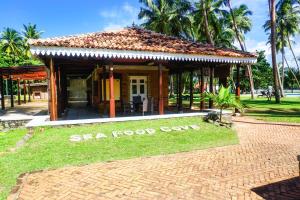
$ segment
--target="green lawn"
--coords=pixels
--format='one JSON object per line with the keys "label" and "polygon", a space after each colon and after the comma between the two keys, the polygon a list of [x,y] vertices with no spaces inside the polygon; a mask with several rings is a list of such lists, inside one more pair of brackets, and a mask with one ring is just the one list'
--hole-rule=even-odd
{"label": "green lawn", "polygon": [[250,97],[246,96],[242,96],[241,101],[247,106],[246,110],[245,115],[253,117],[257,119],[268,121],[281,122],[287,122],[300,123],[300,98],[298,97],[290,97],[282,98],[281,104],[276,104],[274,98],[273,98],[271,102],[264,98],[263,97],[254,99],[254,100],[250,99]]}
{"label": "green lawn", "polygon": [[[41,132],[40,129],[35,130],[34,136],[29,140],[27,144],[15,152],[0,156],[0,199],[5,199],[12,187],[16,182],[17,177],[22,173],[43,169],[51,169],[71,165],[78,165],[103,161],[107,161],[131,158],[145,156],[160,155],[193,150],[235,144],[239,142],[236,133],[231,129],[220,127],[202,122],[202,118],[198,117],[191,117],[189,118],[184,118],[130,122],[124,122],[82,126],[77,126],[69,128],[47,128]],[[114,131],[145,129],[146,128],[152,128],[156,130],[156,133],[151,135],[147,134],[143,135],[121,136],[117,138],[113,138],[111,134]],[[95,134],[100,132],[106,134],[107,138],[90,140],[76,143],[69,141],[71,135],[77,134]],[[196,125],[200,126],[200,130],[189,129],[184,131],[160,132],[160,126],[182,126],[184,125]]]}
{"label": "green lawn", "polygon": [[4,152],[9,150],[9,148],[13,148],[16,144],[27,132],[27,130],[25,129],[15,129],[17,130],[13,130],[6,132],[0,132],[0,152]]}

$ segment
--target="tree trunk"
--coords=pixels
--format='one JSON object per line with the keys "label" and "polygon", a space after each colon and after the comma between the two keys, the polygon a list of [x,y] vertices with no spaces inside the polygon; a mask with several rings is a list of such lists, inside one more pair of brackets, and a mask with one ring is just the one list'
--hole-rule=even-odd
{"label": "tree trunk", "polygon": [[281,97],[284,97],[285,96],[284,89],[284,85],[285,71],[284,72],[285,66],[285,60],[284,62],[285,55],[285,51],[284,46],[281,51],[282,55],[282,69],[281,73],[282,71],[281,80],[281,87],[282,89],[281,93]]}
{"label": "tree trunk", "polygon": [[297,82],[298,87],[300,88],[300,84],[298,80],[296,75],[295,74],[291,69],[285,57],[284,58],[284,59],[288,67],[288,68],[294,77],[296,82]]}
{"label": "tree trunk", "polygon": [[208,44],[214,45],[214,43],[211,35],[209,31],[209,25],[208,21],[207,10],[205,0],[200,1],[202,2],[202,6],[203,14],[202,12],[204,19],[204,26],[206,38]]}
{"label": "tree trunk", "polygon": [[[244,52],[246,51],[246,49],[242,40],[240,37],[240,35],[237,25],[236,20],[231,6],[231,2],[232,1],[228,0],[228,5],[233,22],[233,24],[235,32],[236,37],[240,45],[241,50]],[[249,76],[250,90],[251,94],[251,98],[254,99],[254,84],[252,70],[251,66],[247,65],[247,72]]]}
{"label": "tree trunk", "polygon": [[271,45],[272,59],[273,75],[274,79],[274,83],[275,97],[276,103],[280,103],[279,84],[278,70],[276,58],[276,19],[275,4],[275,0],[269,0],[270,10],[271,29]]}
{"label": "tree trunk", "polygon": [[298,68],[298,72],[300,73],[300,69],[299,64],[294,51],[291,44],[290,38],[288,33],[287,32],[288,35],[287,40],[288,38],[289,47],[291,51],[296,64]]}

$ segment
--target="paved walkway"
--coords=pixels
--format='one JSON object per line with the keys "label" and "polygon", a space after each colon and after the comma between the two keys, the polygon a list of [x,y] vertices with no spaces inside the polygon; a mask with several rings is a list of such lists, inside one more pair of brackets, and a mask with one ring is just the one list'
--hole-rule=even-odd
{"label": "paved walkway", "polygon": [[295,156],[300,153],[300,126],[296,125],[264,123],[246,118],[236,118],[236,127],[240,140],[240,145],[189,152],[163,156],[159,156],[95,164],[77,167],[68,167],[50,171],[38,172],[25,176],[18,197],[25,200],[52,199],[168,199],[284,199],[300,199],[300,185],[298,163]]}
{"label": "paved walkway", "polygon": [[21,120],[32,119],[36,117],[36,116],[47,115],[48,106],[48,102],[46,101],[33,101],[31,102],[27,102],[26,104],[22,103],[21,105],[17,105],[17,103],[15,103],[15,107],[13,108],[8,107],[6,104],[7,108],[5,111],[0,110],[0,120]]}

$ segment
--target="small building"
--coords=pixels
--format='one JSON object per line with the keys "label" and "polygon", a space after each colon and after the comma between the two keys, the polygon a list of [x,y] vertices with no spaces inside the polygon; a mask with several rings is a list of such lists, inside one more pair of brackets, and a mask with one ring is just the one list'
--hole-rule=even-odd
{"label": "small building", "polygon": [[[29,88],[30,90],[30,94],[32,99],[35,100],[48,100],[48,86],[47,82],[44,82],[40,83],[31,83]],[[27,86],[29,86],[28,84]]]}
{"label": "small building", "polygon": [[[30,40],[31,53],[43,60],[48,68],[49,76],[50,97],[49,106],[51,120],[57,120],[67,107],[77,103],[93,108],[99,112],[99,117],[104,116],[115,117],[118,113],[123,112],[129,103],[147,100],[153,112],[162,115],[168,107],[168,85],[169,75],[174,74],[181,80],[183,72],[198,72],[200,79],[201,91],[204,92],[204,77],[209,80],[209,90],[213,92],[213,85],[216,80],[223,85],[227,85],[227,78],[230,73],[230,67],[234,65],[238,68],[256,63],[256,55],[254,54],[231,49],[219,48],[161,34],[135,27],[130,27],[116,32],[103,32],[54,38]],[[182,112],[182,99],[180,93],[177,101],[178,112]],[[182,81],[178,81],[178,91],[182,91]],[[199,108],[204,109],[204,102],[200,103]],[[192,102],[192,91],[193,85],[191,85],[190,97]],[[237,86],[237,94],[239,94],[239,80]]]}

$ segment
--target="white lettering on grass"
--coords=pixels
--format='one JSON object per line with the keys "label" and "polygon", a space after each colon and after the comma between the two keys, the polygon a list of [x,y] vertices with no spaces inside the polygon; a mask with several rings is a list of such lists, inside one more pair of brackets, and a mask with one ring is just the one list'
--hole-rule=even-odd
{"label": "white lettering on grass", "polygon": [[82,140],[80,135],[74,135],[70,136],[70,139],[68,139],[72,142],[80,142]]}
{"label": "white lettering on grass", "polygon": [[[148,128],[144,129],[131,130],[117,131],[112,131],[112,136],[113,138],[117,138],[120,136],[125,136],[123,135],[130,136],[131,136],[135,134],[138,135],[142,135],[147,134],[152,135],[156,133],[156,130],[152,128]],[[104,134],[102,133],[98,133],[96,134],[90,134],[78,135],[74,135],[70,136],[69,140],[72,142],[76,142],[87,141],[93,139],[101,139],[106,138],[108,137]],[[198,130],[200,129],[200,126],[196,125],[184,125],[180,126],[175,126],[171,127],[163,126],[159,128],[160,131],[165,132],[173,132],[175,131],[180,132],[178,131],[183,132],[189,129]]]}
{"label": "white lettering on grass", "polygon": [[108,137],[106,135],[102,133],[98,133],[96,136],[96,139],[100,139]]}

